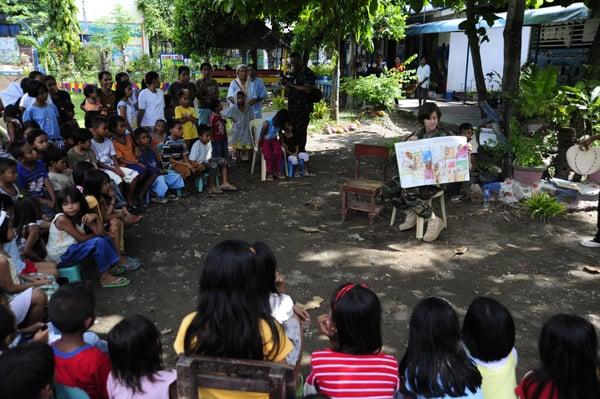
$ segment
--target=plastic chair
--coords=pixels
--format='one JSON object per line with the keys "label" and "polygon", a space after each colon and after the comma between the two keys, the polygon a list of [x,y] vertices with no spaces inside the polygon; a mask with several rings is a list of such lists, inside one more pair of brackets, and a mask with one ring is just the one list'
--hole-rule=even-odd
{"label": "plastic chair", "polygon": [[[432,202],[435,198],[439,199],[440,203],[441,212],[441,216],[444,223],[444,228],[447,228],[447,217],[446,213],[445,204],[444,191],[440,190],[435,194],[427,201],[430,207],[432,206]],[[419,216],[417,217],[416,236],[417,239],[422,239],[424,234],[424,227],[425,219]],[[390,223],[390,227],[394,225],[397,213],[397,209],[394,205],[392,212]]]}
{"label": "plastic chair", "polygon": [[68,279],[70,283],[82,281],[82,277],[81,266],[77,264],[71,266],[58,268],[58,272],[60,277],[63,277]]}
{"label": "plastic chair", "polygon": [[[251,163],[251,177],[254,173],[255,165],[257,157],[260,152],[260,148],[258,146],[258,141],[262,127],[265,121],[264,119],[253,119],[250,123],[250,131],[252,140],[253,148],[253,155]],[[264,181],[266,180],[266,162],[261,154],[261,180]]]}
{"label": "plastic chair", "polygon": [[[196,188],[198,192],[203,192],[206,187],[208,184],[208,180],[210,176],[210,172],[206,171],[200,177],[196,178],[195,183]],[[221,186],[220,185],[220,180],[218,174],[215,178],[215,182],[217,187]]]}
{"label": "plastic chair", "polygon": [[55,399],[90,399],[89,395],[83,390],[79,388],[66,386],[61,384],[54,384]]}

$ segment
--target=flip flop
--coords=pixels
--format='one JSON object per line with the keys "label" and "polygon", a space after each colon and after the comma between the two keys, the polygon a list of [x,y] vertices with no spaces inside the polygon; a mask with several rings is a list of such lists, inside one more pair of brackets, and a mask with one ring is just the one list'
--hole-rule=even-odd
{"label": "flip flop", "polygon": [[123,257],[126,259],[126,263],[122,266],[126,272],[137,270],[141,267],[141,262],[138,258],[126,256]]}
{"label": "flip flop", "polygon": [[124,274],[126,270],[125,267],[119,265],[115,265],[111,267],[110,267],[108,271],[110,274],[115,275],[120,275]]}
{"label": "flip flop", "polygon": [[239,189],[232,185],[221,185],[220,188],[225,191],[239,191],[237,190]]}
{"label": "flip flop", "polygon": [[119,288],[128,286],[131,282],[132,281],[125,277],[119,277],[118,279],[112,282],[108,283],[101,283],[101,287],[104,288]]}

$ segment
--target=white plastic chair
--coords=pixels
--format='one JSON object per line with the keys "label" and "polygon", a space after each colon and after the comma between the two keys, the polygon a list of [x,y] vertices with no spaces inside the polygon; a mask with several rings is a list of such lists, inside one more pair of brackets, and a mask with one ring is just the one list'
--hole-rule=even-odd
{"label": "white plastic chair", "polygon": [[[440,190],[435,194],[427,201],[430,206],[432,206],[432,199],[438,198],[440,202],[441,213],[441,217],[444,223],[444,228],[447,228],[447,218],[445,206],[444,191]],[[425,219],[419,216],[417,217],[416,234],[416,238],[420,240],[424,235],[424,227]],[[390,227],[394,225],[397,213],[397,209],[394,205],[392,212],[390,223]]]}
{"label": "white plastic chair", "polygon": [[[253,119],[250,123],[250,132],[252,140],[253,146],[253,154],[251,164],[251,177],[254,173],[256,159],[260,152],[261,166],[261,181],[266,181],[266,162],[264,157],[258,146],[258,143],[262,127],[266,119]],[[282,146],[283,156],[283,161],[282,163],[284,171],[284,176],[290,177],[288,173],[287,162],[287,157],[285,153],[284,148]]]}

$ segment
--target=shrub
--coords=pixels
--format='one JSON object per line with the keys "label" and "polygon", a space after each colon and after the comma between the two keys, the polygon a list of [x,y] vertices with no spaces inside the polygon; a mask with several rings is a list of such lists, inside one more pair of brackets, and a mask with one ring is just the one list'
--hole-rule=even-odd
{"label": "shrub", "polygon": [[312,65],[311,68],[315,76],[320,77],[328,77],[330,80],[332,77],[333,70],[334,66],[333,63],[329,62],[325,63]]}
{"label": "shrub", "polygon": [[282,109],[286,109],[287,107],[287,102],[286,98],[282,95],[281,95],[273,98],[272,104],[274,109],[277,111],[281,110]]}
{"label": "shrub", "polygon": [[534,193],[530,199],[526,200],[525,204],[531,214],[532,218],[538,218],[545,222],[549,218],[564,215],[567,209],[566,205],[561,203],[555,198],[550,196],[544,192],[539,193]]}
{"label": "shrub", "polygon": [[311,119],[325,119],[329,117],[330,113],[330,108],[326,100],[322,100],[317,103],[315,103],[313,107],[313,111],[311,115]]}

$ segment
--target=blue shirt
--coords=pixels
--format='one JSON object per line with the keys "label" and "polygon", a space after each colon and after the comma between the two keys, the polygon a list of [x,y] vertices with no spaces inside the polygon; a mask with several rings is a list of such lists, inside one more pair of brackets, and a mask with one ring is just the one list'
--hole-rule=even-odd
{"label": "blue shirt", "polygon": [[42,130],[47,134],[50,140],[62,140],[60,133],[60,130],[58,122],[59,115],[57,107],[53,104],[47,104],[42,107],[33,102],[25,111],[23,115],[23,122],[33,120],[37,122]]}
{"label": "blue shirt", "polygon": [[264,140],[269,140],[276,139],[278,136],[279,130],[278,128],[274,126],[272,118],[265,121],[268,123],[268,129],[264,136],[263,137]]}
{"label": "blue shirt", "polygon": [[[248,90],[249,94],[247,95],[249,100],[260,98],[264,100],[267,96],[267,92],[264,83],[259,77],[249,81]],[[252,117],[258,119],[262,118],[262,101],[251,106],[252,113]]]}
{"label": "blue shirt", "polygon": [[47,170],[44,164],[41,160],[37,160],[32,170],[27,169],[21,162],[18,162],[17,167],[17,185],[23,190],[27,191],[27,193],[34,197],[40,198],[46,196],[45,180],[48,176]]}

